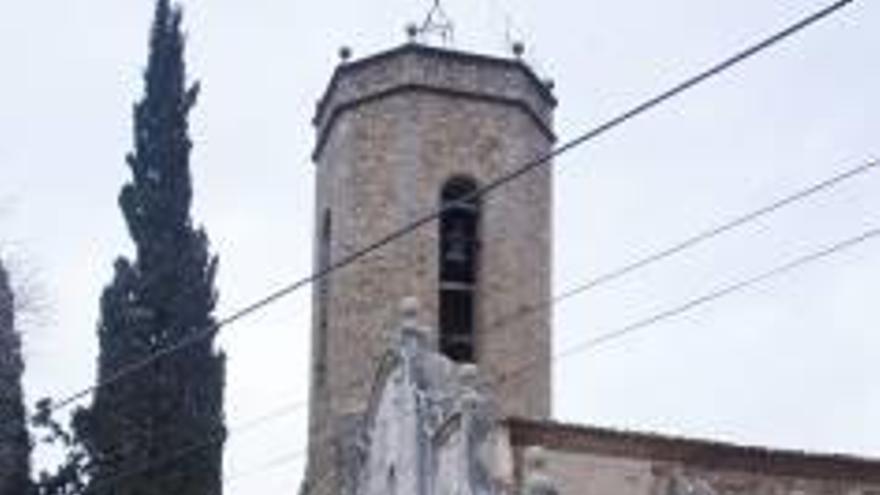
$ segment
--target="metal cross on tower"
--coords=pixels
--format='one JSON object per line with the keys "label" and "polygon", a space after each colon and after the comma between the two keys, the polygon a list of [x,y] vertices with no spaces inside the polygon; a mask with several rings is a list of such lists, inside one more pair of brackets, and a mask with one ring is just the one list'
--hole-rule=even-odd
{"label": "metal cross on tower", "polygon": [[449,45],[453,43],[454,39],[454,24],[443,8],[440,0],[434,0],[431,8],[422,24],[416,30],[416,35],[423,41],[427,42],[431,36],[437,36],[443,45]]}

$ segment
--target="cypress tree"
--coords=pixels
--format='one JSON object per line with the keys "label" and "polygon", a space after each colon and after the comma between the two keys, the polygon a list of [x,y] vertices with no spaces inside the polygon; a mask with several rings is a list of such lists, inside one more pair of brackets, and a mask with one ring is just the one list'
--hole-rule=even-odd
{"label": "cypress tree", "polygon": [[0,494],[26,494],[30,491],[29,468],[30,442],[26,427],[25,411],[21,383],[23,364],[20,347],[20,339],[15,327],[15,300],[7,271],[0,259]]}
{"label": "cypress tree", "polygon": [[[188,136],[188,115],[197,100],[198,85],[187,86],[180,7],[170,5],[168,0],[158,0],[151,32],[149,57],[145,75],[145,96],[134,107],[134,150],[126,157],[132,178],[122,189],[118,201],[135,247],[134,260],[122,256],[115,262],[113,279],[103,292],[100,303],[98,374],[102,382],[145,358],[213,328],[215,322],[212,315],[216,299],[214,280],[218,261],[209,251],[207,234],[194,226],[189,213],[193,195],[188,160],[192,144]],[[91,410],[80,416],[80,430],[93,463],[90,493],[121,495],[219,495],[222,490],[222,440],[195,450],[191,446],[224,437],[222,400],[226,362],[209,338],[159,358],[146,367],[97,390]]]}

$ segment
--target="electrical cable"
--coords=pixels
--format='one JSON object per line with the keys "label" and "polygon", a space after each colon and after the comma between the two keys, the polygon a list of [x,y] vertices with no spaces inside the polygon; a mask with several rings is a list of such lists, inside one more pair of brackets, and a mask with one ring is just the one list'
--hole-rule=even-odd
{"label": "electrical cable", "polygon": [[[550,365],[557,364],[563,360],[614,341],[667,320],[687,313],[697,308],[746,290],[774,278],[784,275],[802,267],[816,262],[880,237],[880,228],[874,228],[857,235],[799,257],[758,274],[727,285],[689,300],[679,305],[661,311],[626,325],[568,347],[550,356],[549,361]],[[517,380],[534,367],[542,365],[545,359],[539,356],[528,360],[522,365],[501,374],[494,383],[489,382],[489,386],[506,385]],[[145,472],[159,463],[157,462],[137,470],[124,472],[111,479],[117,480]],[[172,459],[185,455],[199,446],[196,446],[179,451],[161,459],[162,464]],[[325,472],[319,479],[325,477]]]}
{"label": "electrical cable", "polygon": [[[654,314],[650,316],[567,348],[552,356],[551,361],[555,362],[618,339],[671,318],[675,317],[707,304],[743,291],[766,281],[791,272],[801,267],[824,259],[836,254],[880,237],[880,228],[873,228],[855,236],[797,258],[751,277],[724,286],[716,290],[689,300],[682,304]],[[518,374],[530,367],[526,366],[516,372]]]}
{"label": "electrical cable", "polygon": [[[513,320],[544,312],[564,301],[584,293],[687,250],[730,231],[761,219],[781,209],[806,200],[822,192],[826,192],[848,181],[876,169],[880,164],[876,159],[855,167],[850,168],[787,195],[779,199],[700,232],[670,246],[600,275],[544,301],[537,302],[503,316],[483,330],[484,336],[505,328],[507,324]],[[268,420],[292,414],[308,406],[308,401],[295,401],[287,404],[262,416],[255,418],[233,429],[243,432]],[[223,442],[227,437],[223,435],[217,435],[186,448],[184,454],[197,451]],[[342,391],[347,394],[368,385],[370,380],[360,378],[342,386]],[[172,461],[181,455],[172,454]],[[163,457],[159,462],[170,460]]]}
{"label": "electrical cable", "polygon": [[848,180],[875,169],[880,165],[880,161],[874,160],[844,171],[773,202],[703,231],[665,248],[615,269],[604,273],[583,283],[562,292],[547,300],[499,318],[490,328],[503,325],[512,319],[543,311],[561,302],[591,290],[685,251],[728,232],[758,220],[788,206],[798,203],[815,195],[833,188]]}
{"label": "electrical cable", "polygon": [[[811,14],[768,37],[754,44],[599,125],[543,155],[497,178],[462,198],[461,201],[470,201],[486,195],[542,166],[549,164],[552,159],[562,155],[612,130],[745,61],[842,9],[855,0],[839,0]],[[399,229],[357,250],[324,268],[273,292],[218,321],[215,325],[193,334],[142,359],[121,369],[100,381],[51,404],[50,408],[52,412],[65,408],[100,389],[146,367],[165,356],[175,353],[196,343],[213,337],[223,328],[247,316],[260,310],[334,272],[403,237],[435,220],[450,207],[444,206],[417,218]]]}
{"label": "electrical cable", "polygon": [[205,439],[191,444],[148,462],[136,468],[127,470],[107,478],[99,480],[89,485],[83,494],[95,493],[105,487],[114,485],[127,478],[147,473],[158,466],[188,457],[210,447],[222,444],[234,434],[238,437],[247,432],[253,430],[266,423],[295,412],[298,408],[293,408],[288,405],[276,409],[270,412],[249,420],[223,431],[210,435]]}
{"label": "electrical cable", "polygon": [[[611,331],[604,332],[595,337],[570,346],[559,352],[552,355],[549,360],[552,365],[574,356],[610,343],[667,320],[684,314],[705,305],[746,290],[769,280],[783,275],[810,264],[816,262],[880,237],[880,228],[874,228],[852,237],[812,252],[758,274],[724,286],[718,289],[687,301],[681,304],[656,313]],[[523,377],[534,367],[543,364],[543,358],[535,357],[499,377],[495,383],[488,381],[488,388],[508,384]],[[330,480],[335,471],[327,468],[317,479],[314,485],[319,486]],[[412,468],[415,463],[411,459],[407,467]]]}

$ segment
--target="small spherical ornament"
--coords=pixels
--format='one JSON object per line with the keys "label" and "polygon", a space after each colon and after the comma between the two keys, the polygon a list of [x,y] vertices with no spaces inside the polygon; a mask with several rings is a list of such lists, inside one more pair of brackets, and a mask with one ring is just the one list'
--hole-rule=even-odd
{"label": "small spherical ornament", "polygon": [[512,50],[514,54],[517,58],[521,58],[524,53],[525,49],[525,46],[523,42],[519,41],[515,42],[514,42],[512,46]]}
{"label": "small spherical ornament", "polygon": [[347,46],[344,46],[339,49],[339,55],[340,59],[344,62],[348,61],[351,57],[352,56],[352,52],[351,48]]}
{"label": "small spherical ornament", "polygon": [[418,29],[417,25],[413,23],[409,23],[406,27],[406,33],[409,41],[414,42],[418,34]]}

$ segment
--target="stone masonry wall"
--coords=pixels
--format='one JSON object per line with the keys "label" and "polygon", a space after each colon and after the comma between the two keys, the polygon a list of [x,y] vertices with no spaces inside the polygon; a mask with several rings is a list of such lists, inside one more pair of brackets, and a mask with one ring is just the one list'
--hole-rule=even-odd
{"label": "stone masonry wall", "polygon": [[[526,449],[538,446],[543,448],[545,460],[544,469],[562,495],[880,495],[880,461],[846,456],[775,450],[761,447],[747,447],[708,441],[676,438],[644,433],[622,432],[591,427],[532,421],[508,420],[517,460]],[[518,461],[519,479],[528,477],[527,469]]]}
{"label": "stone masonry wall", "polygon": [[781,476],[763,473],[710,468],[660,460],[557,451],[549,451],[547,455],[547,471],[554,481],[560,495],[807,495],[880,495],[880,484],[834,477],[834,473],[817,473],[811,477]]}

